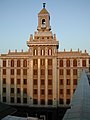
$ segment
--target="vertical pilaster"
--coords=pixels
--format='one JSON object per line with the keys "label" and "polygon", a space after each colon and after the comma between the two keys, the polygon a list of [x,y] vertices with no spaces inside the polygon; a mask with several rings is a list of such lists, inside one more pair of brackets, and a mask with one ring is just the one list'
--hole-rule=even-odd
{"label": "vertical pilaster", "polygon": [[40,59],[38,59],[38,105],[40,105]]}

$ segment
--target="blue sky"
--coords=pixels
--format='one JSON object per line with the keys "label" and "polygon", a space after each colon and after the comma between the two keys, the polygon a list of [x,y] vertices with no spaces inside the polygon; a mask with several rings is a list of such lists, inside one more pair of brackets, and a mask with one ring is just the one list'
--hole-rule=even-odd
{"label": "blue sky", "polygon": [[66,50],[70,50],[72,48],[73,50],[77,50],[78,48],[83,51],[86,49],[90,54],[90,0],[0,0],[0,53],[7,53],[9,49],[13,51],[16,49],[19,51],[23,49],[24,49],[24,51],[28,50],[28,46],[27,48],[26,42],[29,38],[30,34],[34,34],[34,31],[36,31],[38,22],[38,14],[42,8],[42,3],[45,2],[46,2],[46,9],[49,11],[51,20],[51,24],[52,32],[57,34],[57,40],[59,40],[59,48],[62,52],[65,47]]}

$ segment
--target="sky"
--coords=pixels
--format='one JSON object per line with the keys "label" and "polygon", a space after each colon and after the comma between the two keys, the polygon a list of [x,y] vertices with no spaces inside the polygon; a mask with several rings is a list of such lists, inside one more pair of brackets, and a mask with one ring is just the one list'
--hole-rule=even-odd
{"label": "sky", "polygon": [[18,52],[22,50],[27,51],[28,49],[26,42],[29,38],[30,34],[34,34],[35,31],[37,31],[38,21],[38,14],[41,10],[42,9],[42,5],[45,1],[46,5],[46,8],[50,14],[50,23],[53,34],[55,33],[59,42],[59,50],[63,51],[65,48],[68,52],[72,47],[73,52],[74,50],[78,50],[78,48],[83,51],[86,49],[89,53],[90,55],[90,0],[0,0],[0,54],[4,53],[8,53],[8,50],[14,51],[16,48]]}

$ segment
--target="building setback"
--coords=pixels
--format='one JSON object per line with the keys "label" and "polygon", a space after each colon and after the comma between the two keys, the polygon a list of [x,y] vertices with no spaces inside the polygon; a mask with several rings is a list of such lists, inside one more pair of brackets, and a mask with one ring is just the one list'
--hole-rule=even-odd
{"label": "building setback", "polygon": [[15,50],[15,52],[11,52],[10,49],[7,54],[1,54],[0,57],[0,102],[1,102],[13,105],[25,105],[38,107],[39,106],[43,106],[47,107],[49,106],[53,107],[60,106],[66,106],[69,104],[75,90],[82,71],[82,69],[89,70],[89,55],[86,51],[86,49],[84,53],[78,50],[76,51],[72,51],[72,49],[69,51],[63,50],[65,51],[60,51],[58,50],[59,44],[55,34],[52,33],[50,23],[50,16],[49,12],[45,9],[45,4],[43,4],[43,9],[39,12],[38,17],[38,22],[37,31],[34,32],[34,36],[30,34],[30,37],[28,41],[27,40],[28,51],[24,52],[24,51],[19,52]]}

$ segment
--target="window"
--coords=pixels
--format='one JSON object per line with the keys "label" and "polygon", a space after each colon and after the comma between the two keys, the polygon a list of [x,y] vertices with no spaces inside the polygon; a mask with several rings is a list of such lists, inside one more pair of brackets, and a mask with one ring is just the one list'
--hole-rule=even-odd
{"label": "window", "polygon": [[48,51],[48,55],[52,55],[52,49],[49,49]]}
{"label": "window", "polygon": [[27,83],[27,79],[23,79],[23,84],[26,85]]}
{"label": "window", "polygon": [[20,79],[17,79],[17,83],[19,86],[20,82]]}
{"label": "window", "polygon": [[36,94],[37,94],[37,89],[34,89],[33,93]]}
{"label": "window", "polygon": [[67,85],[70,85],[70,79],[67,79]]}
{"label": "window", "polygon": [[37,75],[38,74],[38,70],[36,69],[33,70],[33,75]]}
{"label": "window", "polygon": [[27,94],[27,88],[23,88],[23,94]]}
{"label": "window", "polygon": [[20,60],[17,60],[17,67],[20,67],[21,65]]}
{"label": "window", "polygon": [[41,79],[41,85],[45,85],[45,80],[43,79]]}
{"label": "window", "polygon": [[66,60],[66,66],[69,67],[70,67],[70,60],[68,60],[70,59]]}
{"label": "window", "polygon": [[14,69],[11,69],[11,75],[14,75]]}
{"label": "window", "polygon": [[23,75],[27,75],[27,69],[23,69]]}
{"label": "window", "polygon": [[73,75],[77,75],[77,69],[73,69]]}
{"label": "window", "polygon": [[14,88],[11,88],[11,93],[14,93]]}
{"label": "window", "polygon": [[11,60],[11,67],[14,67],[14,60]]}
{"label": "window", "polygon": [[21,70],[19,69],[17,69],[17,75],[20,75],[21,74]]}
{"label": "window", "polygon": [[37,99],[33,99],[33,104],[36,104],[34,105],[38,104],[38,100]]}
{"label": "window", "polygon": [[63,69],[60,69],[59,72],[60,75],[63,75]]}
{"label": "window", "polygon": [[46,23],[45,19],[42,19],[42,27],[46,27]]}
{"label": "window", "polygon": [[17,88],[17,94],[20,94],[20,88]]}
{"label": "window", "polygon": [[6,60],[3,60],[3,67],[6,67]]}
{"label": "window", "polygon": [[66,95],[70,95],[70,89],[67,89],[66,93],[68,94]]}
{"label": "window", "polygon": [[86,67],[86,60],[82,60],[82,66],[85,67]]}
{"label": "window", "polygon": [[35,65],[33,66],[38,65],[38,60],[37,59],[33,59],[33,65]]}
{"label": "window", "polygon": [[60,94],[63,94],[63,89],[60,89]]}
{"label": "window", "polygon": [[11,78],[11,84],[15,85],[14,84],[14,78]]}
{"label": "window", "polygon": [[50,88],[48,91],[48,95],[52,95],[52,90]]}
{"label": "window", "polygon": [[6,97],[3,97],[3,102],[6,102]]}
{"label": "window", "polygon": [[70,69],[67,69],[66,71],[67,73],[65,74],[70,75]]}
{"label": "window", "polygon": [[49,99],[48,101],[48,105],[52,105],[52,99]]}
{"label": "window", "polygon": [[3,78],[3,84],[6,84],[6,78]]}
{"label": "window", "polygon": [[42,67],[43,66],[45,65],[45,59],[41,59],[41,63],[40,61]]}
{"label": "window", "polygon": [[73,85],[77,85],[77,79],[73,79]]}
{"label": "window", "polygon": [[17,97],[17,103],[21,103],[21,101],[20,97]]}
{"label": "window", "polygon": [[52,66],[52,59],[48,59],[48,65],[51,66]]}
{"label": "window", "polygon": [[3,69],[3,75],[6,75],[6,69]]}
{"label": "window", "polygon": [[14,97],[11,97],[10,99],[11,103],[14,103]]}
{"label": "window", "polygon": [[37,49],[34,49],[33,51],[33,55],[36,55],[34,56],[38,55],[38,53]]}
{"label": "window", "polygon": [[63,67],[63,60],[60,60],[59,65],[61,67]]}
{"label": "window", "polygon": [[49,79],[48,81],[48,85],[52,85],[52,79]]}
{"label": "window", "polygon": [[63,79],[60,79],[60,85],[63,85]]}
{"label": "window", "polygon": [[23,60],[23,67],[27,67],[27,60]]}
{"label": "window", "polygon": [[41,89],[41,95],[44,95],[45,94],[45,90],[43,89]]}
{"label": "window", "polygon": [[45,75],[45,69],[41,69],[41,75]]}
{"label": "window", "polygon": [[77,60],[75,58],[73,61],[73,67],[77,67]]}
{"label": "window", "polygon": [[48,71],[48,75],[52,75],[52,69],[49,69]]}
{"label": "window", "polygon": [[42,104],[40,105],[45,105],[45,100],[43,99],[41,99],[40,103]]}
{"label": "window", "polygon": [[37,79],[34,79],[34,80],[33,84],[36,85],[37,85]]}
{"label": "window", "polygon": [[6,88],[3,88],[3,93],[6,93]]}
{"label": "window", "polygon": [[41,54],[42,56],[45,55],[45,50],[43,49],[41,49]]}
{"label": "window", "polygon": [[70,99],[66,99],[66,104],[70,104]]}
{"label": "window", "polygon": [[59,102],[60,104],[64,104],[64,100],[61,98],[60,97]]}
{"label": "window", "polygon": [[23,98],[23,103],[27,103],[27,98]]}

